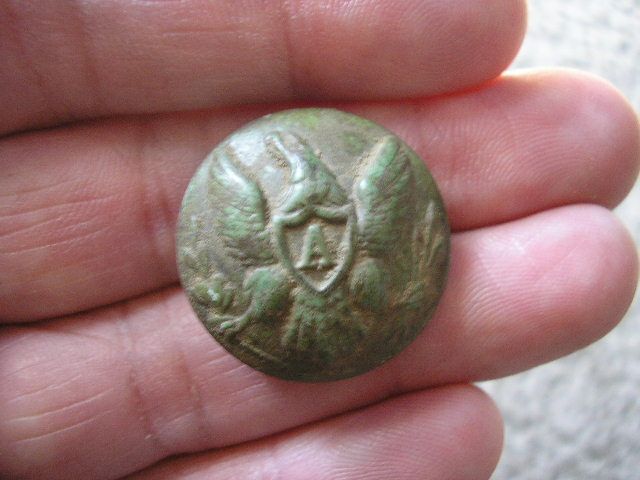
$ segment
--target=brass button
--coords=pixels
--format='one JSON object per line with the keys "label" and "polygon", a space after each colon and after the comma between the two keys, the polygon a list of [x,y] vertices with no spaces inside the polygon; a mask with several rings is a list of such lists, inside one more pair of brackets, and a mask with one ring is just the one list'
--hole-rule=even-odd
{"label": "brass button", "polygon": [[240,360],[262,372],[289,380],[324,381],[341,379],[364,373],[400,353],[422,330],[435,308],[444,288],[449,253],[449,230],[440,194],[424,163],[410,148],[388,130],[361,117],[331,109],[296,109],[268,115],[241,128],[218,145],[206,158],[193,177],[184,196],[178,225],[177,252],[181,280],[196,314],[216,340]]}

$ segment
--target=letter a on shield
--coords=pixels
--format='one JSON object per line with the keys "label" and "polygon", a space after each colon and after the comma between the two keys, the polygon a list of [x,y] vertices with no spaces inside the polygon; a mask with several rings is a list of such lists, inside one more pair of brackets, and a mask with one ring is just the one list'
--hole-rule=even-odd
{"label": "letter a on shield", "polygon": [[304,237],[301,256],[295,267],[299,269],[310,269],[321,270],[335,265],[335,261],[331,258],[331,254],[327,245],[321,225],[313,224],[308,227]]}

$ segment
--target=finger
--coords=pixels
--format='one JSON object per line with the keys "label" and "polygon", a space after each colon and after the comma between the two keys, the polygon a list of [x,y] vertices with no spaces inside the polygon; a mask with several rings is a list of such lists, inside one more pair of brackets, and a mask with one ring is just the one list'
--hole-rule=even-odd
{"label": "finger", "polygon": [[0,73],[0,133],[91,117],[127,113],[175,111],[251,102],[259,103],[298,98],[381,98],[436,94],[466,88],[497,76],[511,61],[520,45],[525,25],[525,2],[521,0],[454,0],[447,2],[433,0],[385,1],[306,1],[221,1],[143,2],[124,0],[100,2],[49,0],[33,8],[26,2],[4,2],[0,23],[0,50],[4,65]]}
{"label": "finger", "polygon": [[[212,146],[237,127],[264,112],[252,108],[230,113],[197,114],[158,119],[111,122],[16,137],[0,145],[6,175],[0,179],[0,279],[0,320],[20,321],[70,313],[131,297],[175,281],[174,225],[182,194],[194,169]],[[543,209],[574,202],[592,202],[612,207],[626,195],[636,176],[640,154],[637,120],[629,105],[609,86],[584,75],[540,73],[528,76],[503,78],[481,92],[417,103],[348,106],[351,110],[380,122],[401,134],[426,160],[441,188],[453,230],[466,229],[517,218]]]}
{"label": "finger", "polygon": [[345,381],[322,384],[288,383],[260,373],[237,361],[212,339],[194,315],[183,294],[177,288],[72,318],[27,326],[5,327],[0,346],[0,470],[35,475],[47,472],[48,478],[98,477],[108,471],[112,477],[143,468],[169,455],[221,447],[261,437],[377,401],[390,395],[439,384],[481,380],[511,374],[568,353],[599,338],[618,322],[631,300],[638,272],[635,245],[611,213],[600,207],[582,205],[558,209],[507,224],[454,235],[450,279],[438,311],[421,336],[398,357],[370,373]]}
{"label": "finger", "polygon": [[139,480],[201,478],[213,480],[248,478],[271,478],[351,480],[434,479],[479,480],[490,476],[499,457],[502,440],[502,426],[500,416],[492,402],[477,389],[466,386],[456,386],[405,395],[362,410],[347,414],[287,433],[231,448],[167,461],[132,477]]}

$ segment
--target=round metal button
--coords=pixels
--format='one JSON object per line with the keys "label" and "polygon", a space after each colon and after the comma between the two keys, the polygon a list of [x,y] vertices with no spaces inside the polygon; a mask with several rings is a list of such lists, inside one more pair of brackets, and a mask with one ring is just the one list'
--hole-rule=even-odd
{"label": "round metal button", "polygon": [[420,158],[395,135],[371,121],[332,109],[296,109],[268,115],[248,124],[225,139],[206,158],[193,177],[184,196],[178,226],[177,248],[180,277],[195,312],[211,334],[231,353],[254,369],[286,379],[304,381],[336,380],[364,373],[396,355],[419,334],[432,314],[443,291],[449,257],[449,229],[438,189]]}

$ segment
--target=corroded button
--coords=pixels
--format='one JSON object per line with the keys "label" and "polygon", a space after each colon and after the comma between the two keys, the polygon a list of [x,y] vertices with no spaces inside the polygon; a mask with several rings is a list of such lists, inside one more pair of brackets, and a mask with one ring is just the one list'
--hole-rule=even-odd
{"label": "corroded button", "polygon": [[210,333],[232,354],[255,369],[286,379],[305,381],[337,380],[366,372],[396,355],[420,333],[436,306],[444,287],[449,253],[449,231],[443,205],[435,184],[420,158],[391,132],[363,118],[331,109],[298,109],[267,115],[233,133],[208,155],[190,182],[182,203],[178,231],[178,261],[181,280],[195,311]]}

